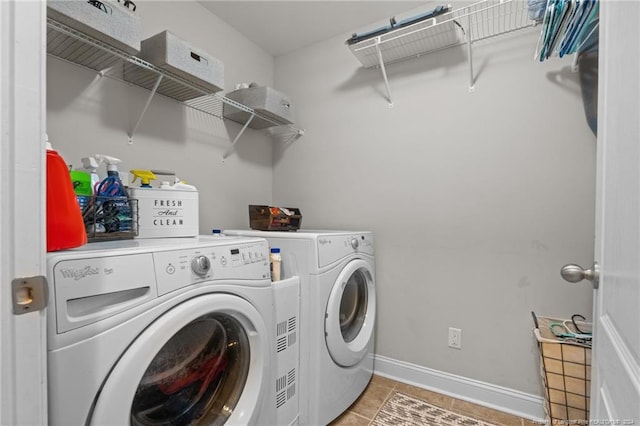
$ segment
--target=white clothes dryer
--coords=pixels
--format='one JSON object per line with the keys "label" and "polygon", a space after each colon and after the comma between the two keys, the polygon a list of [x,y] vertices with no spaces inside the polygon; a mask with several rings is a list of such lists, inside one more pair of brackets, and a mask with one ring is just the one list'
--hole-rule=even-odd
{"label": "white clothes dryer", "polygon": [[376,307],[374,241],[372,232],[324,231],[309,231],[283,232],[240,230],[224,230],[225,235],[259,236],[267,239],[271,247],[281,248],[283,278],[300,275],[300,425],[324,425],[337,417],[353,403],[366,387],[373,373],[373,356]]}
{"label": "white clothes dryer", "polygon": [[234,238],[196,237],[92,243],[77,249],[47,254],[48,279],[52,285],[48,314],[49,422],[53,425],[147,425],[196,424],[275,425],[274,362],[274,306],[269,270],[267,241],[255,238]]}

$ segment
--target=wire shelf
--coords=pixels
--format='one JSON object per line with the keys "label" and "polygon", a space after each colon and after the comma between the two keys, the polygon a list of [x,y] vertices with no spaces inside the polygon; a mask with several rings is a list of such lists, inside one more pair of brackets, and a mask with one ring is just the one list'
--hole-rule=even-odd
{"label": "wire shelf", "polygon": [[[100,72],[104,76],[134,84],[178,101],[191,108],[223,120],[223,105],[227,104],[276,126],[281,126],[281,123],[255,111],[251,108],[218,94],[210,91],[141,59],[122,51],[52,19],[47,18],[47,52],[51,55],[72,63]],[[305,132],[292,126],[288,126],[293,133],[300,134]],[[131,140],[133,134],[133,130],[129,135]]]}
{"label": "wire shelf", "polygon": [[463,16],[469,16],[469,24],[468,33],[472,43],[509,33],[519,30],[535,26],[538,22],[530,19],[527,2],[520,0],[491,0],[476,3],[462,10],[463,14],[456,18],[461,20]]}
{"label": "wire shelf", "polygon": [[405,26],[399,27],[349,45],[350,50],[365,68],[380,67],[386,88],[386,96],[389,107],[393,107],[391,91],[385,67],[388,64],[423,55],[462,44],[467,44],[469,71],[469,91],[473,93],[475,78],[473,70],[472,49],[473,43],[534,26],[539,22],[529,18],[527,1],[521,0],[483,0],[465,7]]}
{"label": "wire shelf", "polygon": [[390,63],[446,48],[461,43],[460,37],[453,19],[443,22],[436,21],[437,17],[386,33],[377,38],[368,39],[350,46],[353,53],[360,61],[365,68],[369,68],[379,66],[379,60],[377,50],[378,45],[382,54],[384,63]]}
{"label": "wire shelf", "polygon": [[381,35],[351,45],[350,49],[365,68],[380,66],[377,49],[380,49],[384,63],[392,63],[405,59],[419,56],[468,42],[473,43],[528,27],[534,26],[536,22],[529,19],[526,1],[518,0],[484,0],[463,8],[457,9],[417,23],[389,31]]}

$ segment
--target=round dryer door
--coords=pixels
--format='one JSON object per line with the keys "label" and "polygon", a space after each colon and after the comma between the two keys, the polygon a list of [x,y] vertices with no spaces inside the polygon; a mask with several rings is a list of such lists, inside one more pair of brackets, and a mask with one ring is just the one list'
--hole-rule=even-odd
{"label": "round dryer door", "polygon": [[371,349],[370,345],[373,339],[376,303],[375,298],[375,286],[373,278],[373,272],[364,260],[358,259],[348,263],[339,275],[330,293],[325,318],[325,334],[328,351],[336,364],[346,367],[354,365],[366,356]]}
{"label": "round dryer door", "polygon": [[137,338],[123,355],[107,379],[97,399],[91,419],[91,424],[169,425],[184,424],[194,425],[245,424],[255,420],[261,401],[268,389],[269,365],[270,354],[265,324],[257,310],[248,302],[238,297],[224,294],[209,294],[186,301],[162,315]]}

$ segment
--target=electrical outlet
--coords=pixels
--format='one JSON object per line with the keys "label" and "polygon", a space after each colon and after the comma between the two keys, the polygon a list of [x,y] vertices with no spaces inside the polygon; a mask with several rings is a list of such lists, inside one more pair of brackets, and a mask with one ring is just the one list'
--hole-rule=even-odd
{"label": "electrical outlet", "polygon": [[462,330],[457,328],[454,328],[450,327],[449,329],[448,340],[448,346],[452,348],[459,349],[461,349]]}

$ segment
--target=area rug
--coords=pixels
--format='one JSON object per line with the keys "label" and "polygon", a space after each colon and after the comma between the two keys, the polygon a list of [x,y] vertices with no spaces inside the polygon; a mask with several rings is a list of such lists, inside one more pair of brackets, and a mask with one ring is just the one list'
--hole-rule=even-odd
{"label": "area rug", "polygon": [[370,424],[376,426],[395,426],[399,425],[408,426],[458,426],[462,425],[467,426],[497,426],[497,425],[472,418],[429,404],[423,401],[399,392],[394,392],[394,394],[387,400],[374,419]]}

